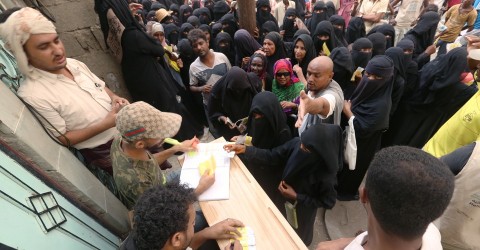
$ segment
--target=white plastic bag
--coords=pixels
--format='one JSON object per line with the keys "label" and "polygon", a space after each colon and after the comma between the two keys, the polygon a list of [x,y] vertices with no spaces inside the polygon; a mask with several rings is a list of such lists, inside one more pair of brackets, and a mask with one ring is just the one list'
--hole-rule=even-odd
{"label": "white plastic bag", "polygon": [[355,170],[357,154],[357,145],[356,141],[354,125],[353,124],[354,116],[353,116],[349,119],[348,124],[345,128],[346,135],[345,144],[344,157],[345,161],[348,165],[350,170]]}

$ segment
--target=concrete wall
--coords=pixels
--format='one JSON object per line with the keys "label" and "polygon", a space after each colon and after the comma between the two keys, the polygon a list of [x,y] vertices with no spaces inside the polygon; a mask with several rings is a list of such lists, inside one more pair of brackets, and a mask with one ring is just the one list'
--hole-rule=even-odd
{"label": "concrete wall", "polygon": [[43,3],[56,18],[56,23],[57,31],[65,45],[67,56],[84,62],[95,74],[106,82],[110,89],[119,95],[130,99],[128,92],[125,87],[119,63],[115,61],[114,57],[110,54],[105,45],[103,34],[100,28],[98,17],[94,10],[94,0],[42,0]]}

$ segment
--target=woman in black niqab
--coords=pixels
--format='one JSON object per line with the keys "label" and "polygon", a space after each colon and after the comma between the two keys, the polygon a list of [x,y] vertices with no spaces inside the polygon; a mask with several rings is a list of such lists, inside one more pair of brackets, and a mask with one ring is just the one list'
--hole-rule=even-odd
{"label": "woman in black niqab", "polygon": [[262,48],[262,47],[248,31],[244,29],[241,29],[236,32],[235,33],[234,38],[234,42],[236,50],[235,65],[241,67],[243,58],[248,57],[249,57],[254,54],[254,52]]}
{"label": "woman in black niqab", "polygon": [[[288,185],[293,189],[297,197],[297,203],[296,207],[297,215],[298,227],[295,231],[306,245],[310,245],[313,238],[313,228],[317,210],[320,206],[326,209],[331,209],[336,203],[336,192],[335,187],[337,183],[337,173],[343,168],[343,141],[341,128],[337,125],[321,123],[312,126],[303,132],[301,138],[296,137],[282,145],[274,148],[270,150],[253,147],[247,147],[243,158],[250,164],[272,168],[275,171],[282,171],[281,179],[283,186]],[[281,212],[285,215],[285,208],[284,203],[289,200],[277,192],[278,199],[272,199]],[[278,166],[285,166],[283,169]],[[277,183],[278,188],[281,183]]]}
{"label": "woman in black niqab", "polygon": [[[125,29],[121,37],[121,46],[123,53],[122,55],[121,66],[126,85],[132,97],[133,101],[144,101],[164,112],[170,112],[177,113],[183,117],[180,129],[175,138],[179,140],[191,139],[194,135],[201,136],[203,133],[203,126],[197,123],[182,103],[178,102],[176,97],[179,90],[169,70],[164,58],[164,49],[154,38],[147,35],[132,16],[126,1],[102,0],[96,1],[96,9],[99,15],[100,20],[106,19],[106,12],[110,9],[114,12],[121,22]],[[108,35],[108,27],[102,28],[106,30]]]}
{"label": "woman in black niqab", "polygon": [[293,41],[293,37],[295,33],[298,29],[295,25],[295,21],[297,17],[296,10],[292,8],[288,8],[285,13],[284,21],[280,30],[284,30],[283,39],[284,42],[291,42]]}
{"label": "woman in black niqab", "polygon": [[399,106],[392,120],[392,126],[389,132],[389,137],[384,145],[408,145],[414,147],[421,148],[449,118],[473,96],[477,91],[476,85],[468,86],[460,81],[461,74],[467,70],[467,52],[465,48],[460,47],[453,49],[445,55],[440,55],[434,60],[426,64],[420,73],[419,87],[409,102]]}
{"label": "woman in black niqab", "polygon": [[386,46],[386,40],[385,35],[384,35],[381,33],[374,33],[367,36],[367,38],[371,41],[373,46],[372,49],[372,57],[376,56],[377,55],[383,55],[385,54]]}
{"label": "woman in black niqab", "polygon": [[207,24],[207,25],[211,23],[212,19],[211,20],[211,15],[210,11],[207,7],[203,7],[196,10],[198,11],[198,15],[197,16],[199,19],[200,24]]}
{"label": "woman in black niqab", "polygon": [[325,3],[322,1],[318,1],[314,4],[313,11],[311,18],[307,20],[306,25],[311,34],[312,33],[314,32],[318,24],[322,21],[328,20],[327,13],[327,9]]}
{"label": "woman in black niqab", "polygon": [[355,89],[355,85],[350,81],[354,70],[354,67],[351,55],[347,48],[343,47],[336,47],[330,55],[334,65],[333,71],[334,71],[333,79],[340,85],[343,91],[345,100],[348,100]]}
{"label": "woman in black niqab", "polygon": [[392,96],[392,105],[390,115],[391,117],[395,112],[403,94],[406,76],[406,64],[405,55],[402,48],[395,47],[391,47],[385,51],[385,55],[389,57],[393,61],[394,65],[393,83]]}
{"label": "woman in black niqab", "polygon": [[353,43],[358,39],[366,37],[365,24],[361,17],[352,17],[347,28],[346,35],[346,39],[348,43],[349,44]]}
{"label": "woman in black niqab", "polygon": [[179,11],[179,20],[180,24],[187,22],[188,16],[189,18],[192,14],[193,10],[189,5],[181,5]]}
{"label": "woman in black niqab", "polygon": [[[236,17],[232,13],[228,13],[222,17],[218,23],[221,23],[222,28],[223,32],[229,33],[228,34],[232,37],[234,37],[236,31],[239,30],[239,25],[238,25]],[[212,34],[213,32],[213,25],[212,27]],[[216,25],[215,23],[214,27]]]}
{"label": "woman in black niqab", "polygon": [[433,44],[435,38],[435,34],[440,18],[439,14],[435,12],[429,11],[423,14],[418,22],[415,27],[414,27],[405,34],[405,38],[411,39],[415,45],[415,49],[413,57],[414,60],[417,61],[418,67],[420,69],[427,63],[430,61],[430,56],[423,53],[429,46]]}
{"label": "woman in black niqab", "polygon": [[377,26],[373,27],[367,35],[368,36],[374,33],[381,33],[385,35],[386,45],[386,49],[387,49],[394,46],[395,42],[395,30],[393,26],[389,24],[384,24]]}
{"label": "woman in black niqab", "polygon": [[229,34],[225,32],[220,32],[215,38],[214,46],[214,50],[217,52],[223,53],[229,60],[231,65],[234,65],[235,61],[235,51],[233,41]]}
{"label": "woman in black niqab", "polygon": [[337,40],[341,46],[346,47],[348,46],[348,44],[345,37],[345,21],[343,17],[339,15],[334,15],[330,17],[329,20],[332,24],[334,28],[334,32]]}
{"label": "woman in black niqab", "polygon": [[[317,26],[314,33],[313,32],[312,39],[313,39],[315,48],[317,53],[319,53],[319,55],[322,51],[324,55],[329,56],[332,50],[338,45],[333,26],[329,21],[321,21]],[[320,39],[320,36],[328,36],[328,40],[324,40]]]}
{"label": "woman in black niqab", "polygon": [[271,14],[271,8],[269,0],[258,0],[256,4],[257,9],[256,13],[256,17],[257,27],[262,27],[263,24],[267,21],[272,21],[276,23],[277,23],[277,21],[275,17]]}
{"label": "woman in black niqab", "polygon": [[[354,70],[355,70],[359,67],[365,68],[368,63],[368,62],[372,57],[372,52],[373,45],[371,41],[369,39],[365,38],[360,38],[355,41],[352,45],[351,56],[352,54],[352,60],[354,64]],[[366,52],[366,51],[370,51],[371,52]]]}
{"label": "woman in black niqab", "polygon": [[222,116],[227,117],[234,123],[239,120],[248,117],[250,108],[253,98],[257,93],[257,86],[261,85],[258,77],[254,73],[248,74],[245,71],[238,67],[234,66],[221,78],[217,82],[212,89],[208,105],[208,112],[209,118],[213,125],[221,136],[228,139],[239,134],[239,131],[235,128],[231,129],[225,124],[217,119]]}
{"label": "woman in black niqab", "polygon": [[330,1],[329,1],[325,4],[327,11],[327,18],[329,18],[334,15],[336,14],[336,9],[334,3]]}
{"label": "woman in black niqab", "polygon": [[403,95],[402,96],[401,101],[406,101],[411,98],[418,87],[418,79],[419,75],[417,62],[412,59],[413,55],[414,47],[414,42],[407,38],[404,38],[397,43],[397,47],[401,48],[404,52],[406,65],[406,75]]}
{"label": "woman in black niqab", "polygon": [[178,42],[180,35],[180,31],[179,27],[172,23],[171,23],[164,25],[165,37],[170,45],[176,45]]}
{"label": "woman in black niqab", "polygon": [[228,4],[224,1],[218,1],[214,3],[213,13],[214,21],[218,21],[226,14],[230,11],[230,8]]}
{"label": "woman in black niqab", "polygon": [[[353,119],[355,134],[357,145],[357,156],[355,170],[344,168],[338,178],[339,182],[337,190],[339,195],[338,200],[350,200],[357,199],[356,194],[371,161],[375,153],[380,149],[382,133],[389,127],[389,121],[391,102],[392,84],[391,84],[394,68],[392,60],[386,56],[383,55],[374,57],[370,60],[365,70],[367,73],[363,75],[362,79],[355,90],[351,98],[351,107],[345,103],[344,112],[348,119]],[[370,76],[374,75],[378,77]]]}

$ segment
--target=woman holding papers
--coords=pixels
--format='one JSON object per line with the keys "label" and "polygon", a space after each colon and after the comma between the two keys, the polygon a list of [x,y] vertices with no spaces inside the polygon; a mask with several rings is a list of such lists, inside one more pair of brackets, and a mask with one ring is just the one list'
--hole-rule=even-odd
{"label": "woman holding papers", "polygon": [[[341,128],[337,125],[323,124],[316,124],[307,129],[300,138],[296,137],[282,145],[271,149],[263,149],[241,145],[224,145],[225,150],[234,152],[238,154],[244,154],[244,159],[256,164],[273,168],[284,168],[281,181],[278,185],[278,191],[283,197],[285,204],[289,209],[287,218],[305,244],[309,246],[313,237],[313,227],[318,206],[329,209],[333,207],[336,201],[336,192],[335,188],[337,181],[336,175],[342,166],[343,144]],[[286,216],[287,210],[281,209],[282,213]]]}

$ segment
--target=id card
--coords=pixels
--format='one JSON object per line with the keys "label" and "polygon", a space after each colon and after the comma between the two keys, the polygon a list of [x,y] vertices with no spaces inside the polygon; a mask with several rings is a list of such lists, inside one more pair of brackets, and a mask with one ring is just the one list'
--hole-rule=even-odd
{"label": "id card", "polygon": [[296,209],[297,201],[293,204],[292,205],[289,201],[285,202],[285,207],[287,220],[291,226],[295,229],[298,229],[298,225]]}

